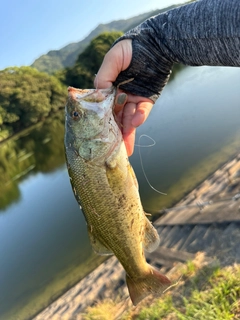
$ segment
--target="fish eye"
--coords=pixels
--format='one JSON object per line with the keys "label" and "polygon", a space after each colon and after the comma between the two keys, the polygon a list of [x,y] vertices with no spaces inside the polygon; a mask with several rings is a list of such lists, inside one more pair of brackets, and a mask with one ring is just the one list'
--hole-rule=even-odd
{"label": "fish eye", "polygon": [[78,111],[74,110],[72,113],[72,117],[74,120],[78,120],[81,116],[81,115]]}

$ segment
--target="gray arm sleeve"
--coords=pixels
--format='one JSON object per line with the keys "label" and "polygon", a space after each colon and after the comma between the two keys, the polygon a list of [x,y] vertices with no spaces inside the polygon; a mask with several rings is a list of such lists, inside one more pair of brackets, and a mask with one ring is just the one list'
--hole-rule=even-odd
{"label": "gray arm sleeve", "polygon": [[124,71],[120,73],[114,84],[117,85],[122,82],[134,77],[134,80],[119,87],[126,91],[138,95],[150,98],[154,101],[158,98],[161,92],[168,80],[174,63],[180,63],[192,66],[200,66],[204,65],[213,66],[240,66],[240,0],[200,0],[184,6],[182,6],[151,18],[147,20],[118,39],[114,44],[124,39],[132,39],[132,45],[133,53],[131,62],[128,68]]}

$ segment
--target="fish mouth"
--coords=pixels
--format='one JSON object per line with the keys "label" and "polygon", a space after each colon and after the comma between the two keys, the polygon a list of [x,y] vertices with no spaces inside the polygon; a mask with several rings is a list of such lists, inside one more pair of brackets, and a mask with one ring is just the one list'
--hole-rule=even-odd
{"label": "fish mouth", "polygon": [[115,93],[115,89],[116,88],[112,87],[105,89],[79,89],[72,87],[68,87],[68,98],[71,100],[75,101],[79,101],[83,100],[89,102],[94,102],[98,103],[103,101],[110,95],[114,94]]}

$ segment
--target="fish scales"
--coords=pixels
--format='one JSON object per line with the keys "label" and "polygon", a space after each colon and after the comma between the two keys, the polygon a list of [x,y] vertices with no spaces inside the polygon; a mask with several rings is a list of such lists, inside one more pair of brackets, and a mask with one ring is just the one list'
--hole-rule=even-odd
{"label": "fish scales", "polygon": [[[126,177],[124,180],[119,170],[115,169],[102,168],[89,166],[84,163],[81,158],[72,150],[72,161],[68,161],[73,164],[72,171],[77,172],[76,179],[72,178],[72,182],[75,187],[76,193],[82,195],[80,202],[87,221],[89,231],[93,236],[95,238],[94,234],[96,229],[98,233],[97,237],[105,246],[107,249],[110,241],[115,244],[112,250],[115,255],[122,255],[122,246],[127,250],[128,246],[138,246],[138,250],[132,250],[142,255],[142,251],[140,249],[142,239],[141,226],[143,223],[144,218],[143,213],[134,201],[130,201],[132,197],[131,189],[127,192],[125,183]],[[111,183],[112,187],[107,191],[111,193],[106,196],[106,186],[109,182],[107,178],[108,174],[106,173],[110,170],[115,172],[115,176],[113,180],[115,184]],[[132,231],[138,235],[139,240],[130,242],[130,240],[125,235]],[[127,261],[123,261],[125,268],[128,273],[132,273],[128,269],[133,266],[128,264],[129,257],[128,255]],[[134,268],[136,273],[140,265],[137,264]],[[136,211],[140,215],[135,219],[131,217],[136,216]],[[128,245],[123,242],[128,240]],[[121,238],[119,240],[119,233],[121,234]],[[93,178],[88,179],[89,175]],[[93,203],[92,199],[96,199]],[[133,216],[134,209],[135,211]]]}
{"label": "fish scales", "polygon": [[158,295],[170,285],[170,280],[152,267],[147,263],[144,254],[144,250],[153,251],[160,244],[157,232],[147,218],[141,204],[138,188],[138,184],[133,170],[129,162],[122,136],[114,117],[113,112],[114,101],[116,92],[115,88],[100,90],[83,90],[70,87],[66,110],[65,139],[65,148],[66,158],[70,179],[75,196],[83,211],[87,224],[89,235],[94,251],[99,254],[114,254],[119,260],[126,272],[126,280],[131,300],[135,305],[150,294]]}

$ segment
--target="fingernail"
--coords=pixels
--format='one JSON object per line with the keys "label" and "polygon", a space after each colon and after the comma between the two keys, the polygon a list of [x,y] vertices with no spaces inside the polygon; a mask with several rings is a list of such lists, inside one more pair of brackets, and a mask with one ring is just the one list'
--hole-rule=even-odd
{"label": "fingernail", "polygon": [[124,104],[127,98],[127,94],[123,93],[122,93],[118,95],[117,100],[117,104],[121,104],[120,105]]}

